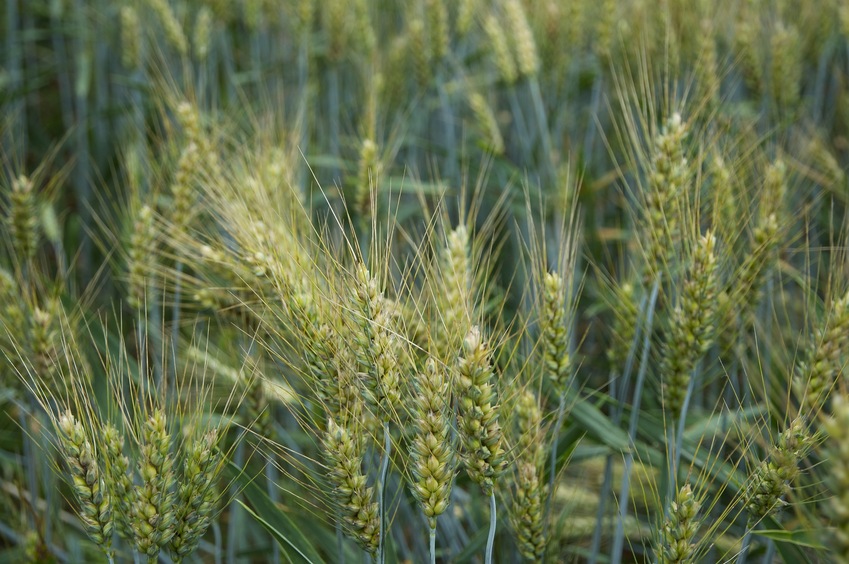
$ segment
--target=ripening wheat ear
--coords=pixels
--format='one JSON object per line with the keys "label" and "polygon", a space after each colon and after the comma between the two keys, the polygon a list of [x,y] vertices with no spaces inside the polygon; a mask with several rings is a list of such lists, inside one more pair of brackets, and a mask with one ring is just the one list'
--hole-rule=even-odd
{"label": "ripening wheat ear", "polygon": [[784,498],[791,490],[792,484],[799,474],[798,464],[807,451],[810,441],[804,419],[799,417],[792,421],[786,430],[782,432],[776,445],[771,447],[767,457],[757,467],[750,478],[751,484],[747,489],[747,507],[750,517],[750,523],[754,524],[779,510],[786,505]]}
{"label": "ripening wheat ear", "polygon": [[437,518],[448,508],[452,484],[455,473],[455,453],[452,438],[452,426],[448,415],[450,403],[450,387],[444,370],[432,359],[428,359],[422,372],[418,374],[415,400],[416,431],[411,445],[412,471],[411,490],[421,506],[430,527],[431,561],[435,563],[435,541]]}
{"label": "ripening wheat ear", "polygon": [[38,220],[33,182],[25,176],[21,175],[13,181],[11,194],[8,221],[15,252],[21,261],[28,261],[34,257],[38,244]]}
{"label": "ripening wheat ear", "polygon": [[518,439],[514,448],[516,455],[514,477],[513,475],[514,491],[510,519],[520,552],[528,561],[539,561],[544,557],[547,541],[544,528],[543,507],[547,492],[547,487],[543,480],[545,455],[541,433],[542,417],[537,398],[533,392],[526,390],[521,394],[516,409],[518,425]]}
{"label": "ripening wheat ear", "polygon": [[182,56],[188,55],[188,43],[182,26],[166,0],[148,0],[146,2],[159,20],[167,42]]}
{"label": "ripening wheat ear", "polygon": [[371,555],[377,555],[381,529],[378,503],[374,499],[374,488],[367,486],[367,478],[362,469],[364,450],[361,430],[355,427],[351,430],[336,423],[333,419],[329,419],[323,441],[323,446],[329,462],[329,479],[333,488],[333,492],[346,533]]}
{"label": "ripening wheat ear", "polygon": [[693,253],[692,262],[689,266],[679,300],[672,314],[672,327],[663,349],[663,357],[660,370],[664,382],[663,393],[664,405],[675,421],[681,416],[683,406],[694,368],[712,343],[715,330],[716,295],[717,277],[716,273],[717,261],[715,251],[715,237],[709,231],[705,236],[701,237]]}
{"label": "ripening wheat ear", "polygon": [[830,479],[828,483],[831,496],[828,513],[831,518],[831,527],[827,540],[834,553],[835,558],[839,561],[849,561],[849,399],[845,393],[835,394],[832,400],[833,415],[825,422],[824,427],[829,437],[830,469]]}
{"label": "ripening wheat ear", "polygon": [[129,518],[132,505],[132,497],[134,493],[129,459],[124,453],[124,438],[120,431],[113,425],[107,423],[102,432],[102,436],[104,447],[105,471],[108,481],[115,508],[115,527],[120,537],[126,540],[132,540],[132,531]]}
{"label": "ripening wheat ear", "polygon": [[84,427],[69,411],[59,416],[57,423],[60,449],[72,480],[73,490],[79,506],[78,511],[86,532],[93,541],[103,549],[111,563],[113,556],[112,545],[113,519],[111,497],[105,482],[102,466],[98,460],[89,434]]}
{"label": "ripening wheat ear", "polygon": [[565,284],[563,278],[555,273],[547,273],[544,278],[542,292],[543,297],[540,315],[540,325],[545,373],[557,393],[558,397],[565,393],[570,373],[570,355],[568,349],[568,315]]}
{"label": "ripening wheat ear", "polygon": [[357,266],[354,297],[358,369],[366,376],[365,384],[371,400],[383,421],[388,422],[396,411],[401,399],[399,365],[398,365],[396,336],[390,329],[391,317],[386,308],[386,303],[378,287],[377,279],[372,276],[363,264]]}
{"label": "ripening wheat ear", "polygon": [[155,249],[157,232],[155,224],[154,211],[150,206],[144,205],[139,209],[138,214],[134,219],[133,228],[129,243],[128,272],[128,301],[131,306],[137,309],[144,309],[147,305],[147,295],[150,277],[153,270],[152,265],[156,255]]}
{"label": "ripening wheat ear", "polygon": [[465,226],[460,225],[448,234],[446,247],[441,250],[439,264],[441,283],[436,298],[441,319],[436,320],[437,328],[437,347],[442,362],[454,362],[457,352],[471,325],[473,295],[472,282],[473,277],[471,265],[469,235]]}
{"label": "ripening wheat ear", "polygon": [[463,344],[463,349],[458,362],[456,382],[459,406],[458,427],[463,448],[462,460],[471,479],[479,484],[488,496],[492,491],[495,481],[502,471],[506,463],[504,452],[502,431],[499,422],[498,409],[495,388],[495,376],[491,363],[491,352],[481,333],[479,328],[475,326],[469,332]]}
{"label": "ripening wheat ear", "polygon": [[218,430],[214,428],[190,441],[184,454],[183,471],[176,499],[174,516],[175,520],[174,533],[168,544],[176,562],[180,562],[186,557],[194,552],[210,524],[220,493],[216,483],[223,467],[221,452],[218,447],[219,437]]}
{"label": "ripening wheat ear", "polygon": [[371,139],[363,139],[360,149],[358,171],[356,183],[356,210],[364,227],[368,227],[371,219],[376,212],[374,199],[377,193],[377,185],[381,171],[381,166],[378,145]]}
{"label": "ripening wheat ear", "polygon": [[175,480],[171,450],[171,437],[166,426],[165,412],[158,408],[143,425],[138,468],[141,483],[135,486],[130,514],[130,525],[133,531],[133,539],[136,549],[142,554],[147,556],[150,562],[155,562],[162,548],[166,547],[175,533],[174,496]]}
{"label": "ripening wheat ear", "polygon": [[674,254],[674,243],[677,239],[681,229],[680,220],[680,200],[687,183],[690,172],[688,163],[684,151],[684,142],[687,135],[687,129],[680,114],[676,113],[669,119],[661,132],[655,137],[651,168],[648,172],[648,184],[644,197],[644,211],[646,223],[649,231],[646,235],[646,267],[652,276],[656,276],[670,267],[670,261]]}
{"label": "ripening wheat ear", "polygon": [[678,492],[674,501],[670,503],[669,514],[663,525],[660,542],[657,551],[657,563],[662,564],[688,564],[697,562],[696,548],[693,542],[699,528],[698,513],[701,507],[689,484],[685,484]]}
{"label": "ripening wheat ear", "polygon": [[844,365],[843,358],[849,342],[849,292],[833,302],[829,314],[822,327],[818,328],[794,371],[793,386],[797,395],[800,399],[800,413],[816,412],[820,410]]}
{"label": "ripening wheat ear", "polygon": [[501,79],[506,85],[512,85],[518,80],[518,73],[514,59],[507,40],[507,35],[495,13],[491,12],[484,18],[484,28],[492,53],[492,57]]}
{"label": "ripening wheat ear", "polygon": [[496,522],[496,506],[494,484],[506,465],[502,432],[499,421],[495,387],[495,376],[491,363],[491,353],[478,327],[474,325],[464,340],[462,352],[457,364],[456,385],[458,397],[458,429],[462,446],[462,459],[470,478],[481,486],[485,494],[490,497],[490,529],[486,552],[486,563],[491,564]]}

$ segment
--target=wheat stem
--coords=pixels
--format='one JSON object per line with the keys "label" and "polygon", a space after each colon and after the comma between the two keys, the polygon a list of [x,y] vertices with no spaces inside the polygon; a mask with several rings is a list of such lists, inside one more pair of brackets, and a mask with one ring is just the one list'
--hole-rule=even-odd
{"label": "wheat stem", "polygon": [[429,527],[429,544],[430,560],[431,564],[436,564],[436,527]]}
{"label": "wheat stem", "polygon": [[492,559],[497,520],[496,507],[496,502],[494,489],[491,489],[490,494],[490,523],[488,536],[487,540],[485,560],[485,564],[492,564]]}
{"label": "wheat stem", "polygon": [[380,475],[378,483],[379,519],[380,527],[378,553],[377,559],[379,564],[383,564],[385,560],[385,539],[387,530],[386,523],[385,498],[385,490],[386,480],[391,452],[391,439],[388,420],[383,422],[384,446],[384,453],[382,458]]}
{"label": "wheat stem", "polygon": [[546,499],[545,516],[544,522],[548,523],[550,517],[556,471],[556,467],[557,453],[559,441],[559,433],[562,426],[565,415],[566,397],[566,390],[561,391],[555,426],[553,430],[553,438],[550,456],[549,469],[548,492]]}
{"label": "wheat stem", "polygon": [[[633,336],[630,340],[624,368],[622,375],[622,382],[621,389],[617,384],[615,373],[611,371],[609,382],[610,396],[614,398],[618,404],[612,416],[614,425],[619,426],[624,412],[624,399],[636,356],[637,345],[640,339],[641,329],[639,325],[635,323]],[[600,551],[601,537],[608,494],[612,480],[613,460],[613,454],[606,457],[603,482],[599,498],[599,503],[588,564],[595,564]],[[638,318],[643,314],[648,298],[644,296],[641,301],[637,314]]]}
{"label": "wheat stem", "polygon": [[742,546],[736,560],[736,564],[745,564],[747,560],[747,556],[750,545],[751,544],[752,532],[751,530],[747,530],[744,537],[743,536]]}
{"label": "wheat stem", "polygon": [[[660,283],[660,278],[656,277],[654,282],[646,315],[646,323],[641,362],[634,393],[634,404],[632,408],[628,434],[630,445],[635,442],[644,382],[647,370],[651,340],[652,327]],[[634,453],[630,448],[625,457],[625,468],[620,491],[619,502],[620,508],[611,556],[611,564],[620,564],[624,545],[625,530],[625,522],[628,512],[628,503],[630,484],[630,474],[633,463]]]}

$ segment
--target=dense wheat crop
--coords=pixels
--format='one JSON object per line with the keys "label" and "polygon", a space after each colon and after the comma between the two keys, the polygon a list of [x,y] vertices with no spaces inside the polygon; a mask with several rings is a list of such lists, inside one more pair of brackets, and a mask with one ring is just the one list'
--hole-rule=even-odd
{"label": "dense wheat crop", "polygon": [[498,562],[849,562],[849,251],[849,1],[845,0],[5,0],[0,30],[0,562]]}

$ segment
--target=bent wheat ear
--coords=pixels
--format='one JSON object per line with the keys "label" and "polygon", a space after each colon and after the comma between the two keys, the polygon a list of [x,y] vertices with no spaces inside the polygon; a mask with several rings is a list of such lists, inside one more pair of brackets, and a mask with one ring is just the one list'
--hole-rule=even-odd
{"label": "bent wheat ear", "polygon": [[146,0],[159,20],[162,26],[166,41],[182,56],[188,55],[188,42],[182,26],[166,0]]}

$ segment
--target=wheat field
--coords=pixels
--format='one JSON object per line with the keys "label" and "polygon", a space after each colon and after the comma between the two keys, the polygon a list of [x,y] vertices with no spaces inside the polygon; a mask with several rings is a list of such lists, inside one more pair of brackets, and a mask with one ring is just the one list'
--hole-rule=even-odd
{"label": "wheat field", "polygon": [[0,27],[0,562],[443,563],[849,563],[849,210],[849,0],[5,0]]}

